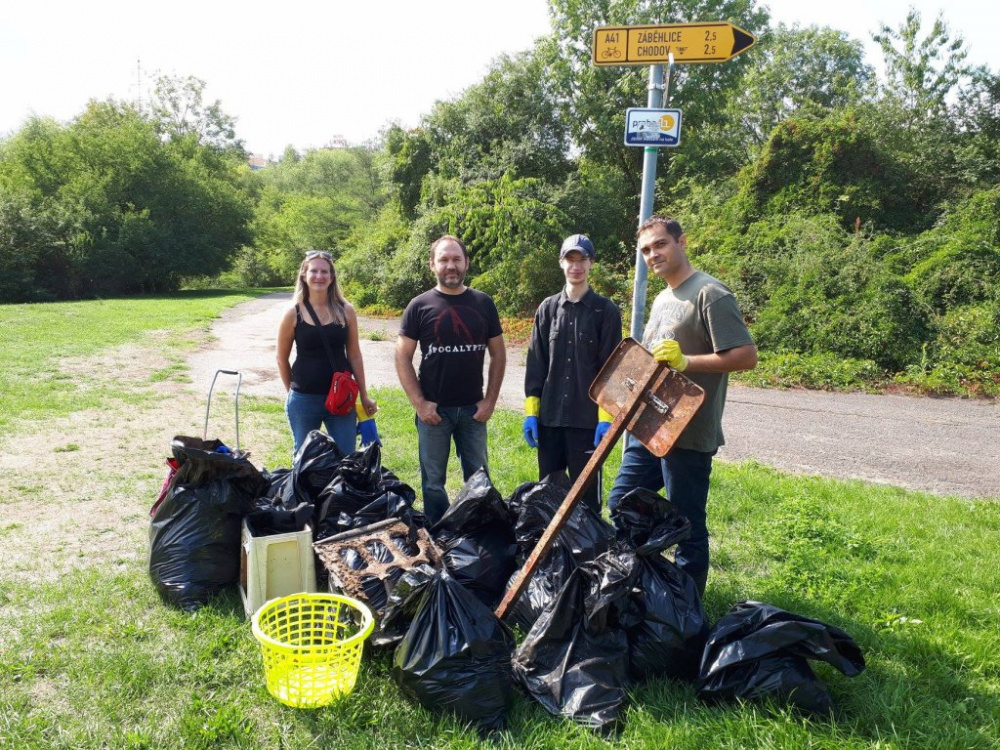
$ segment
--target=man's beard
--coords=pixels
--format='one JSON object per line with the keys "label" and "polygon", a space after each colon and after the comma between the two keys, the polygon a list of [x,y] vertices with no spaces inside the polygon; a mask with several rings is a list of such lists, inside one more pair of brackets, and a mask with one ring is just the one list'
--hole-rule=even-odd
{"label": "man's beard", "polygon": [[451,275],[441,274],[437,276],[439,284],[448,288],[456,288],[461,287],[464,283],[466,274],[459,274]]}

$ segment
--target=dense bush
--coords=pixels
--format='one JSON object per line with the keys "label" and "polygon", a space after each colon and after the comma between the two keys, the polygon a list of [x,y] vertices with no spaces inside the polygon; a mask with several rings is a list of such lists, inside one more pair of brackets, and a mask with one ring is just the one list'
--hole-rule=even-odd
{"label": "dense bush", "polygon": [[845,229],[870,225],[879,231],[912,232],[926,227],[931,219],[934,204],[944,196],[932,189],[941,181],[929,182],[918,168],[922,164],[908,160],[909,153],[893,151],[880,136],[877,122],[863,112],[847,109],[831,112],[822,117],[807,115],[787,119],[776,127],[758,160],[742,173],[741,207],[748,223],[769,215],[780,215],[795,212],[831,213],[837,215]]}
{"label": "dense bush", "polygon": [[920,240],[911,246],[909,256],[912,266],[907,275],[907,281],[937,313],[942,314],[959,306],[1000,298],[1000,287],[997,282],[1000,277],[1000,187],[976,193],[947,214],[939,226],[921,236]]}
{"label": "dense bush", "polygon": [[869,390],[884,380],[885,375],[876,362],[842,357],[827,353],[805,355],[794,353],[763,351],[757,367],[751,372],[741,373],[736,377],[744,384],[768,387],[795,387],[822,390]]}
{"label": "dense bush", "polygon": [[962,307],[948,312],[939,320],[936,338],[923,347],[921,359],[896,377],[897,381],[929,392],[943,394],[966,393],[993,397],[1000,396],[1000,301],[995,300],[987,303]]}

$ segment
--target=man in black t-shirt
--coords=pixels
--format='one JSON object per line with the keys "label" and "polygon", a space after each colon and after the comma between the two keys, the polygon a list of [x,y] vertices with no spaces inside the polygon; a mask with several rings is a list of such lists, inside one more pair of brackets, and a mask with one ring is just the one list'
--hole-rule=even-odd
{"label": "man in black t-shirt", "polygon": [[[498,312],[491,297],[464,284],[470,261],[465,245],[456,237],[445,234],[431,245],[430,266],[437,279],[436,287],[412,299],[404,313],[397,342],[395,360],[399,380],[416,412],[415,421],[417,428],[424,512],[430,522],[436,523],[447,510],[449,499],[445,488],[447,464],[453,440],[466,481],[478,468],[487,467],[487,439],[486,424],[495,409],[505,370],[506,354]],[[483,392],[483,367],[487,350],[490,355],[487,388]],[[413,364],[413,357],[419,342],[421,353],[419,378]]]}

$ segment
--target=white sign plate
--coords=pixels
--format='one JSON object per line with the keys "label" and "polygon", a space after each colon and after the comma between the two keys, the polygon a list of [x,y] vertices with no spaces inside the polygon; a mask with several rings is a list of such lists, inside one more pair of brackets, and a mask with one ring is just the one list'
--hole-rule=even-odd
{"label": "white sign plate", "polygon": [[664,109],[628,108],[626,114],[625,145],[634,146],[674,147],[678,145],[680,140],[681,118],[681,109]]}

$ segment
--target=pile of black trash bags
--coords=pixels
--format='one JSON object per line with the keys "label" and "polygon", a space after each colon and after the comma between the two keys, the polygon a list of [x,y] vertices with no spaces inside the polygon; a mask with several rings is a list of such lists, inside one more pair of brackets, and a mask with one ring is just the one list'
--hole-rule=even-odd
{"label": "pile of black trash bags", "polygon": [[395,517],[416,525],[425,525],[424,516],[413,509],[416,492],[381,465],[381,450],[378,444],[345,456],[324,432],[311,432],[294,459],[292,469],[279,469],[271,473],[258,471],[245,453],[234,453],[217,440],[207,441],[190,437],[176,437],[172,442],[171,472],[151,513],[149,571],[158,592],[168,602],[191,612],[206,604],[212,595],[238,582],[242,523],[244,518],[257,536],[300,531],[310,526],[315,540]]}
{"label": "pile of black trash bags", "polygon": [[[663,554],[689,536],[690,524],[663,496],[640,489],[624,497],[608,523],[583,503],[578,504],[503,622],[493,613],[567,495],[567,487],[556,480],[522,484],[505,500],[482,469],[472,475],[440,521],[428,528],[425,517],[414,510],[415,492],[382,466],[378,443],[345,457],[324,433],[312,432],[288,469],[261,474],[242,456],[218,451],[218,442],[177,437],[172,446],[176,468],[154,509],[150,532],[150,575],[164,599],[186,609],[197,609],[216,591],[235,582],[239,573],[240,526],[244,517],[261,534],[302,530],[309,523],[316,540],[392,518],[427,529],[442,557],[442,566],[416,565],[395,578],[375,607],[378,625],[370,643],[374,648],[393,649],[392,677],[405,695],[430,710],[450,712],[486,733],[504,726],[515,686],[519,686],[550,712],[602,731],[612,730],[622,719],[629,689],[647,679],[665,677],[693,683],[702,701],[766,699],[823,715],[831,710],[830,696],[807,662],[823,660],[851,677],[865,669],[864,657],[850,636],[838,628],[758,602],[741,602],[711,628],[694,581]],[[525,634],[518,645],[512,627]]]}
{"label": "pile of black trash bags", "polygon": [[[444,570],[421,566],[406,573],[389,597],[376,646],[394,646],[392,676],[405,694],[429,710],[448,710],[485,732],[503,727],[515,684],[553,713],[602,731],[613,730],[623,715],[629,689],[647,679],[665,677],[694,683],[699,698],[711,702],[727,699],[767,699],[823,715],[831,710],[829,694],[808,665],[808,659],[824,660],[851,677],[864,669],[863,655],[848,635],[837,628],[757,602],[742,602],[711,628],[694,581],[663,554],[690,534],[690,525],[663,496],[640,489],[627,495],[612,515],[612,526],[582,503],[576,507],[503,623],[493,612],[566,496],[568,489],[556,482],[525,483],[504,501],[483,470],[472,476],[440,522],[429,531],[444,554]],[[517,646],[511,626],[527,633]]]}

